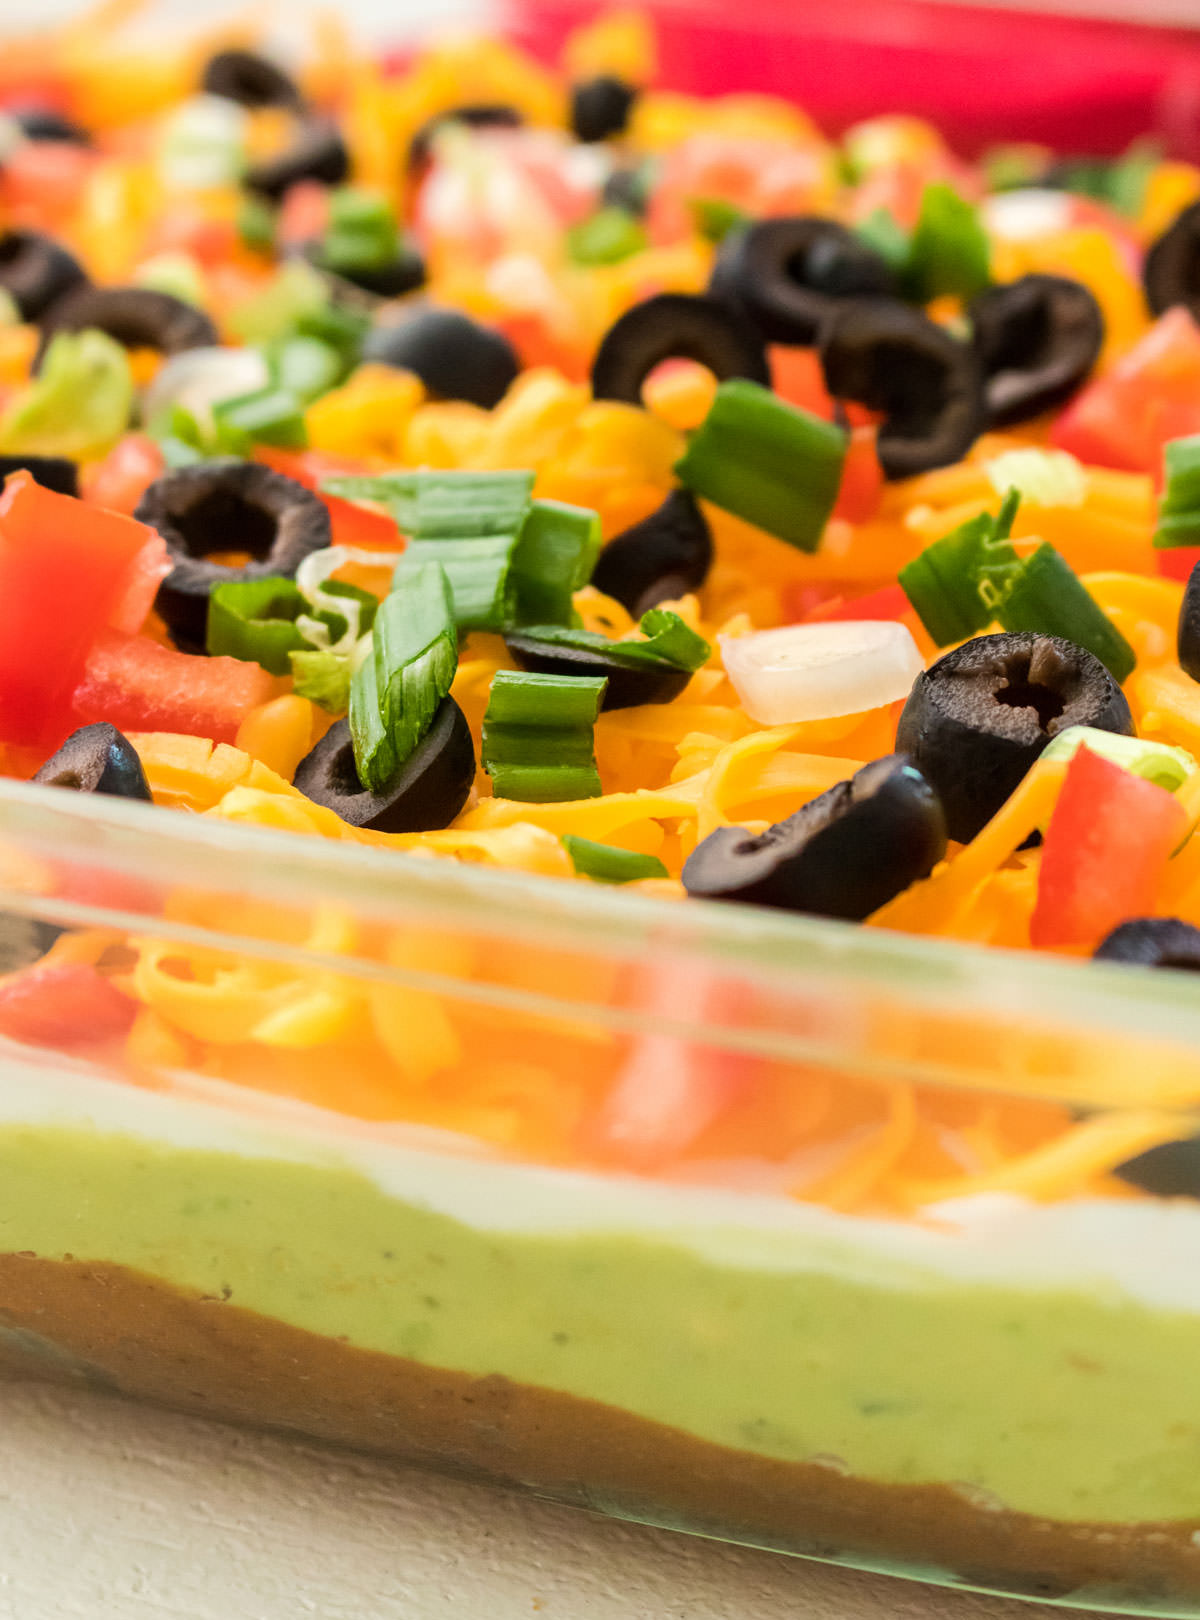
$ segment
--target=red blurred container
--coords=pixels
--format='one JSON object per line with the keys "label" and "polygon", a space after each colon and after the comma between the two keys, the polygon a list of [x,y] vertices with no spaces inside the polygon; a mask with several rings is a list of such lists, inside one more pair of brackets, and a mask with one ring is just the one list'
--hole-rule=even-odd
{"label": "red blurred container", "polygon": [[[1175,155],[1200,160],[1200,33],[1197,29],[915,0],[760,0],[751,8],[732,8],[723,0],[647,0],[643,7],[659,24],[664,85],[704,93],[739,90],[775,93],[800,103],[830,132],[882,111],[915,113],[932,120],[965,156],[997,141],[1028,140],[1073,153],[1116,154],[1138,136],[1155,133]],[[510,0],[505,14],[510,35],[545,59],[554,59],[569,31],[601,11],[595,0]]]}

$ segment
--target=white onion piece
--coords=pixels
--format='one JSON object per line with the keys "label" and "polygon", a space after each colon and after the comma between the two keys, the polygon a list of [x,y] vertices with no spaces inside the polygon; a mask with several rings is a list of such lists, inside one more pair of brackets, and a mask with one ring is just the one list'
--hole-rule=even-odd
{"label": "white onion piece", "polygon": [[212,406],[266,388],[271,380],[266,358],[256,349],[209,346],[186,350],[168,358],[160,368],[144,394],[141,417],[149,425],[176,406],[184,407],[204,429],[212,426]]}
{"label": "white onion piece", "polygon": [[747,714],[758,723],[769,726],[823,720],[871,711],[906,696],[925,664],[909,630],[897,621],[829,621],[719,638],[725,669]]}
{"label": "white onion piece", "polygon": [[1028,187],[1001,193],[986,200],[983,206],[983,220],[989,235],[1012,242],[1028,241],[1067,229],[1073,222],[1075,212],[1073,198],[1066,192],[1052,188]]}

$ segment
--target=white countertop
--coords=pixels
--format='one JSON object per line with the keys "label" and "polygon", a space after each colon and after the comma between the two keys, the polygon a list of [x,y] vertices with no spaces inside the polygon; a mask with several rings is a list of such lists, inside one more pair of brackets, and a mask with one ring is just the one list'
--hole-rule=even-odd
{"label": "white countertop", "polygon": [[91,1392],[0,1382],[0,1620],[448,1620],[942,1620],[1066,1620],[1063,1609],[958,1594],[601,1519],[588,1514],[355,1456],[164,1413]]}

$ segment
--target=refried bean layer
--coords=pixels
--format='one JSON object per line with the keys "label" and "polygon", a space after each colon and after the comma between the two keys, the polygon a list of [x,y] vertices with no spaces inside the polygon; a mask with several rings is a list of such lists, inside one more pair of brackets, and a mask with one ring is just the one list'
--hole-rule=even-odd
{"label": "refried bean layer", "polygon": [[716,1445],[602,1404],[496,1377],[475,1378],[367,1350],[272,1320],[216,1297],[192,1296],[124,1267],[7,1254],[0,1264],[0,1374],[92,1383],[194,1414],[288,1431],[496,1482],[535,1488],[541,1495],[631,1518],[808,1555],[939,1568],[968,1583],[1046,1597],[1076,1592],[1200,1602],[1199,1526],[1191,1523],[1070,1524],[1013,1513],[943,1485],[897,1486],[851,1477],[831,1465],[784,1462]]}

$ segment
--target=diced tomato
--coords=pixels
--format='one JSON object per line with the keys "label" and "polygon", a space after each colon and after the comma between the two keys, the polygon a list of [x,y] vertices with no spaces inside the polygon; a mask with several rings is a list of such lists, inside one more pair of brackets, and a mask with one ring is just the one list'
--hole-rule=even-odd
{"label": "diced tomato", "polygon": [[771,346],[768,352],[773,391],[786,402],[829,421],[834,417],[834,402],[825,385],[821,364],[815,349],[780,346]]}
{"label": "diced tomato", "polygon": [[[664,1033],[636,1035],[626,1060],[581,1147],[588,1156],[644,1170],[660,1167],[686,1150],[717,1119],[752,1086],[757,1060]],[[638,1009],[685,1023],[695,1019],[733,1019],[744,1000],[741,989],[698,968],[654,964],[638,981],[633,1000]]]}
{"label": "diced tomato", "polygon": [[1168,859],[1187,833],[1188,817],[1179,801],[1164,789],[1082,747],[1072,758],[1045,836],[1034,912],[1031,921],[1031,940],[1035,947],[1094,947],[1119,923],[1154,914],[1159,884]]}
{"label": "diced tomato", "polygon": [[876,449],[877,429],[873,426],[854,426],[851,431],[838,495],[832,515],[851,523],[864,522],[873,516],[878,507],[884,484],[883,472]]}
{"label": "diced tomato", "polygon": [[901,585],[892,584],[866,595],[849,598],[835,597],[812,608],[805,617],[808,622],[846,620],[850,621],[899,619],[911,611],[911,605]]}
{"label": "diced tomato", "polygon": [[141,636],[104,635],[94,644],[73,697],[74,725],[107,720],[124,732],[159,731],[188,733],[231,744],[248,710],[277,696],[278,682],[257,664],[228,657],[209,657],[184,653]]}
{"label": "diced tomato", "polygon": [[319,491],[322,479],[336,475],[359,474],[369,471],[364,464],[319,451],[293,452],[258,446],[256,452],[257,460],[319,494],[330,513],[333,544],[353,548],[380,548],[394,551],[403,549],[406,543],[392,518],[381,511]]}
{"label": "diced tomato", "polygon": [[1186,582],[1200,559],[1200,547],[1178,547],[1156,551],[1155,556],[1159,575],[1169,579]]}
{"label": "diced tomato", "polygon": [[169,565],[165,542],[152,529],[129,518],[45,489],[24,472],[10,476],[0,500],[0,739],[33,746],[56,745],[68,728],[72,696],[95,638],[108,629],[132,633],[141,627]]}
{"label": "diced tomato", "polygon": [[119,991],[91,964],[50,962],[0,980],[0,1034],[27,1044],[64,1048],[99,1045],[124,1035],[132,1024],[137,1005]]}
{"label": "diced tomato", "polygon": [[165,464],[159,446],[146,435],[130,433],[124,436],[104,460],[95,464],[83,475],[82,496],[90,504],[132,516],[148,485],[163,473]]}
{"label": "diced tomato", "polygon": [[327,227],[329,215],[329,189],[317,180],[298,181],[288,188],[281,206],[277,227],[277,238],[281,245],[295,246],[321,236]]}
{"label": "diced tomato", "polygon": [[6,159],[0,177],[0,202],[15,222],[25,225],[52,228],[75,210],[97,161],[95,154],[87,148],[69,142],[31,141],[20,144]]}
{"label": "diced tomato", "polygon": [[1184,307],[1170,309],[1110,372],[1086,386],[1056,421],[1051,431],[1051,442],[1086,463],[1148,473],[1161,479],[1163,448],[1169,440],[1200,432],[1200,328]]}

